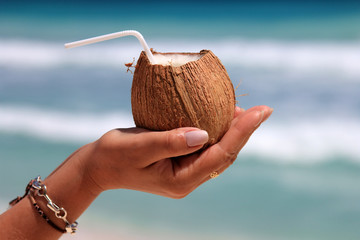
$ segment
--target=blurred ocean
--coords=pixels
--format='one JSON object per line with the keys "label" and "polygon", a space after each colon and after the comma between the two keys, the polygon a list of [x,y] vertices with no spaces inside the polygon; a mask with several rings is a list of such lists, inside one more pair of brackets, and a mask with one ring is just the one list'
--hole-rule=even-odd
{"label": "blurred ocean", "polygon": [[158,51],[197,51],[209,48],[221,59],[237,89],[238,100],[241,107],[247,108],[262,104],[275,108],[273,115],[254,135],[231,168],[218,178],[203,185],[185,199],[175,200],[127,190],[109,191],[102,195],[79,220],[79,234],[71,239],[182,239],[305,240],[360,239],[360,4],[355,2],[317,3],[254,1],[250,3],[177,1],[171,2],[117,2],[75,1],[67,3],[41,2],[0,3],[0,212],[5,211],[9,200],[22,193],[28,181],[39,174],[45,177],[70,154],[79,147],[98,138],[109,129],[134,126],[131,114],[130,95],[132,76],[124,65],[140,55],[141,47],[135,38],[129,37],[69,50],[63,48],[64,43],[118,31],[132,29],[141,31],[150,46]]}

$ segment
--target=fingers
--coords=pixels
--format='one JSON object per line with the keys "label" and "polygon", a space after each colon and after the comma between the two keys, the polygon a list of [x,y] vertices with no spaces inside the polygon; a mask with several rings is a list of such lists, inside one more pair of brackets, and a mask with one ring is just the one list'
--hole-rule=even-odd
{"label": "fingers", "polygon": [[245,112],[245,109],[241,108],[237,106],[235,108],[234,118],[238,117],[241,113]]}
{"label": "fingers", "polygon": [[[142,164],[149,165],[161,159],[175,157],[184,155],[189,154],[198,150],[208,141],[208,134],[206,131],[195,128],[180,128],[168,131],[156,132],[146,132],[140,136],[138,144],[142,144],[137,148],[142,152],[147,155],[144,159]],[[147,154],[151,153],[151,157]]]}
{"label": "fingers", "polygon": [[[146,146],[143,146],[145,151],[150,148],[152,153],[152,157],[146,160],[145,164],[151,164],[160,159],[167,158],[175,157],[189,154],[198,150],[208,141],[208,136],[207,132],[196,128],[180,128],[169,131],[159,132],[147,132],[146,138],[142,138],[141,141],[145,142]],[[245,112],[245,110],[235,106],[235,113],[234,115],[238,117]]]}
{"label": "fingers", "polygon": [[209,174],[217,170],[220,173],[233,163],[241,149],[242,149],[252,134],[260,125],[263,122],[270,116],[273,110],[266,106],[259,106],[250,109],[240,114],[234,119],[228,132],[224,136],[219,143],[214,145],[205,151],[193,164],[197,165],[192,168],[193,172],[191,174],[200,178],[202,177],[202,181],[209,179]]}
{"label": "fingers", "polygon": [[273,110],[271,108],[264,106],[259,106],[250,109],[239,119],[232,125],[230,130],[226,133],[219,143],[218,146],[222,151],[225,157],[230,155],[230,158],[236,157],[239,152],[246,143],[251,135],[260,125],[263,122],[270,116]]}

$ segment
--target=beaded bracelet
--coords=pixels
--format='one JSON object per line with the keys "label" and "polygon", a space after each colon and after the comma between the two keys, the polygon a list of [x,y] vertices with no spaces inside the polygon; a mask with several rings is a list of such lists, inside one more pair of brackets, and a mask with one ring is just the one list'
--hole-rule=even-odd
{"label": "beaded bracelet", "polygon": [[[74,223],[70,224],[66,218],[68,212],[64,208],[57,206],[50,198],[47,194],[47,189],[44,183],[43,185],[40,175],[38,177],[30,181],[25,190],[25,194],[21,197],[19,196],[10,202],[10,206],[13,206],[28,195],[29,195],[31,201],[33,205],[39,214],[53,227],[57,230],[63,233],[67,232],[68,233],[75,234],[77,229],[78,223],[75,221]],[[45,198],[47,202],[47,207],[54,212],[56,217],[62,219],[66,225],[65,230],[58,227],[47,217],[43,211],[36,202],[34,197],[37,195]]]}

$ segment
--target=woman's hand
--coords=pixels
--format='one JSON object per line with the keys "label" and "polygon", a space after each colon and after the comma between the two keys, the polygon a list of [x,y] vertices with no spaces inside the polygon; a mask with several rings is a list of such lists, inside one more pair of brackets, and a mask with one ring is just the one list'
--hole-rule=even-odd
{"label": "woman's hand", "polygon": [[[113,130],[107,133],[96,142],[86,145],[76,151],[70,156],[44,180],[47,187],[47,193],[56,204],[67,210],[67,219],[71,224],[82,214],[101,192],[108,189],[123,188],[148,192],[174,198],[180,198],[184,197],[204,182],[210,179],[210,174],[215,171],[221,173],[232,164],[238,154],[254,131],[270,116],[272,109],[265,106],[257,106],[246,111],[236,108],[234,118],[229,129],[220,142],[201,152],[199,151],[208,139],[207,132],[194,128],[181,128],[169,131],[153,132],[138,128]],[[40,215],[36,213],[30,199],[26,197],[9,210],[0,215],[0,236],[5,239],[58,239],[62,234],[45,221]],[[48,208],[44,199],[36,197],[38,203],[47,216],[58,226],[64,230],[65,226],[63,221],[55,217],[53,212]]]}
{"label": "woman's hand", "polygon": [[208,139],[207,132],[194,128],[181,128],[169,131],[154,132],[138,128],[111,130],[94,143],[90,158],[87,158],[84,164],[86,168],[86,174],[93,184],[92,188],[99,193],[108,189],[124,188],[147,192],[173,198],[183,198],[200,185],[210,179],[210,174],[215,171],[221,173],[232,164],[252,134],[272,113],[272,109],[266,106],[258,106],[245,111],[239,108],[235,108],[235,116],[228,131],[220,142],[201,152],[197,152]]}

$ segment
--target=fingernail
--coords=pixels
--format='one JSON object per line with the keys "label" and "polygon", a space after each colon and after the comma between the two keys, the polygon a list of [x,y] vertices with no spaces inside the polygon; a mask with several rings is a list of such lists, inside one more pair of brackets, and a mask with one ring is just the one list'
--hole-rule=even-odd
{"label": "fingernail", "polygon": [[194,131],[187,132],[183,135],[185,135],[187,145],[190,147],[192,147],[202,145],[206,143],[208,141],[209,137],[207,132],[203,130],[196,130]]}
{"label": "fingernail", "polygon": [[263,110],[259,112],[259,120],[257,124],[254,126],[257,127],[262,123],[268,119],[272,113],[274,109],[272,108],[271,107],[267,113],[266,114],[266,118],[265,115],[265,111]]}
{"label": "fingernail", "polygon": [[236,106],[236,110],[240,112],[245,112],[245,109],[238,106]]}
{"label": "fingernail", "polygon": [[265,119],[263,119],[263,123],[265,121],[270,117],[274,110],[273,108],[270,108],[268,113]]}
{"label": "fingernail", "polygon": [[258,116],[259,118],[258,123],[254,126],[257,127],[262,123],[264,116],[264,111],[262,110],[263,111],[258,111]]}

